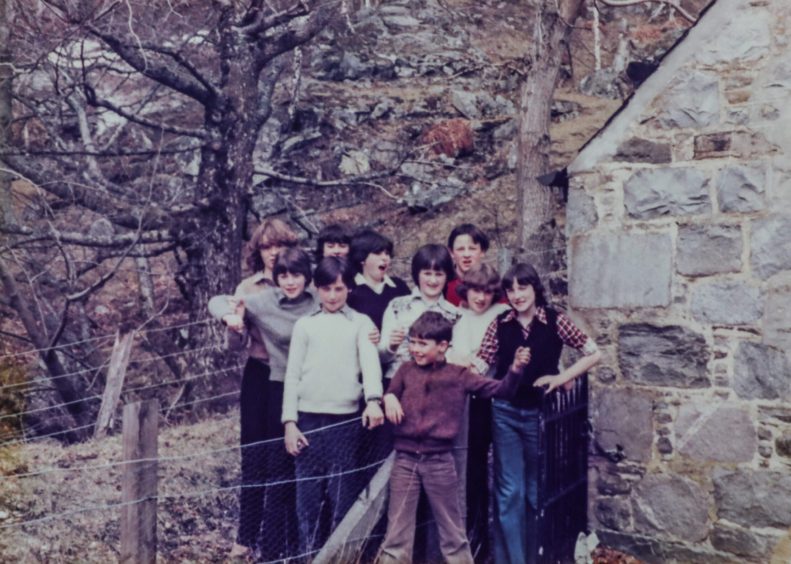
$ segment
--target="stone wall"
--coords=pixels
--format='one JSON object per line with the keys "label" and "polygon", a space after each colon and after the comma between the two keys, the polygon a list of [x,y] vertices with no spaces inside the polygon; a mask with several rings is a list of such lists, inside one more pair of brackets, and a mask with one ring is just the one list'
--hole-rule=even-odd
{"label": "stone wall", "polygon": [[636,93],[634,99],[585,149],[570,168],[573,174],[568,207],[569,295],[573,314],[595,334],[606,358],[593,377],[592,412],[594,430],[590,517],[603,542],[625,549],[650,562],[744,562],[791,562],[791,273],[791,9],[787,0],[719,0]]}

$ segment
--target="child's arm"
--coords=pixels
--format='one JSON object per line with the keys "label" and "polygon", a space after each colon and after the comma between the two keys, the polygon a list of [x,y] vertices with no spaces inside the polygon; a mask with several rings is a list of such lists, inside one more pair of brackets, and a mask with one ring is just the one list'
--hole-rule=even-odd
{"label": "child's arm", "polygon": [[471,367],[480,374],[486,374],[491,366],[496,362],[499,351],[499,340],[497,332],[499,320],[495,318],[488,326],[479,348],[478,352],[472,360]]}
{"label": "child's arm", "polygon": [[395,352],[403,341],[406,335],[405,331],[398,326],[398,322],[392,300],[386,309],[383,318],[381,336],[378,346],[379,352],[382,362],[389,362],[393,359]]}
{"label": "child's arm", "polygon": [[569,367],[559,374],[542,376],[535,381],[534,386],[538,387],[546,386],[546,394],[561,386],[570,389],[574,379],[600,362],[601,354],[595,341],[578,328],[565,313],[559,312],[556,325],[558,335],[565,345],[581,351],[584,355]]}
{"label": "child's arm", "polygon": [[366,402],[366,407],[363,414],[363,425],[371,429],[384,423],[384,416],[379,404],[382,398],[382,375],[378,352],[376,346],[370,341],[370,333],[377,330],[370,318],[361,314],[362,321],[357,336],[357,349],[363,380],[364,397]]}
{"label": "child's arm", "polygon": [[403,420],[404,414],[400,401],[400,398],[404,390],[404,379],[403,375],[407,365],[406,363],[401,365],[390,382],[387,392],[383,399],[385,407],[385,413],[389,421],[394,424],[399,424]]}
{"label": "child's arm", "polygon": [[508,398],[512,397],[516,392],[522,379],[524,369],[530,361],[530,349],[526,347],[520,347],[517,351],[508,372],[502,380],[495,380],[481,376],[478,374],[469,370],[465,370],[465,387],[468,393],[473,393],[480,397],[487,398],[491,397]]}
{"label": "child's arm", "polygon": [[307,318],[301,318],[295,323],[289,348],[286,372],[284,378],[284,385],[281,423],[297,422],[298,400],[298,391],[302,373],[303,363],[307,348],[307,335],[304,326],[303,320]]}
{"label": "child's arm", "polygon": [[245,313],[244,301],[238,297],[227,295],[219,295],[211,298],[208,304],[208,310],[211,316],[223,322],[229,330],[227,334],[227,345],[229,349],[234,350],[242,349],[246,345],[247,339],[246,325],[244,321]]}

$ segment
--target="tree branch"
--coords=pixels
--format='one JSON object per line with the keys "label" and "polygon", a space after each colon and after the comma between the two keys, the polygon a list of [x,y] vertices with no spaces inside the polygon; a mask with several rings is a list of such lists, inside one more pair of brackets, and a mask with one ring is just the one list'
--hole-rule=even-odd
{"label": "tree branch", "polygon": [[30,228],[25,226],[10,224],[0,225],[0,232],[28,237],[26,243],[44,240],[52,240],[56,238],[63,243],[73,244],[87,247],[110,248],[117,248],[125,245],[146,244],[169,243],[175,240],[165,231],[158,231],[138,233],[129,233],[116,235],[109,237],[92,236],[86,233],[57,231],[57,237],[51,233],[37,232]]}
{"label": "tree branch", "polygon": [[681,6],[678,0],[595,0],[600,1],[604,4],[611,7],[622,7],[641,4],[643,3],[656,2],[662,3],[669,6],[678,12],[686,20],[693,24],[697,21],[695,17]]}

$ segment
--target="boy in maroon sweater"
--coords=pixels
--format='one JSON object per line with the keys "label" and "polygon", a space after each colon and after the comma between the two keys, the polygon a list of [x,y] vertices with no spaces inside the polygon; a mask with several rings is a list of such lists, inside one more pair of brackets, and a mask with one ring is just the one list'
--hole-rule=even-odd
{"label": "boy in maroon sweater", "polygon": [[452,337],[452,324],[437,312],[424,312],[409,329],[409,351],[413,360],[402,365],[396,373],[384,398],[387,419],[396,426],[394,430],[396,457],[391,475],[387,533],[381,549],[380,563],[408,563],[412,561],[417,507],[421,486],[425,489],[439,532],[441,553],[448,563],[472,564],[473,560],[459,506],[458,479],[452,452],[454,441],[460,429],[467,394],[473,393],[480,397],[511,397],[518,388],[523,370],[530,360],[530,351],[526,347],[517,351],[509,373],[500,381],[483,377],[465,368],[445,362],[445,355]]}

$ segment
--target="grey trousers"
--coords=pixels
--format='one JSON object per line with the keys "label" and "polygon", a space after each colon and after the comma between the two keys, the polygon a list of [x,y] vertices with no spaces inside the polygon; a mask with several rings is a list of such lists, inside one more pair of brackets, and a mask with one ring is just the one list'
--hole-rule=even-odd
{"label": "grey trousers", "polygon": [[465,530],[464,521],[459,508],[459,484],[452,452],[419,455],[403,452],[397,452],[390,480],[390,495],[388,511],[388,525],[379,560],[380,564],[408,564],[412,562],[416,522],[416,513],[421,487],[425,490],[439,534],[441,553],[448,564],[472,564],[473,560]]}

